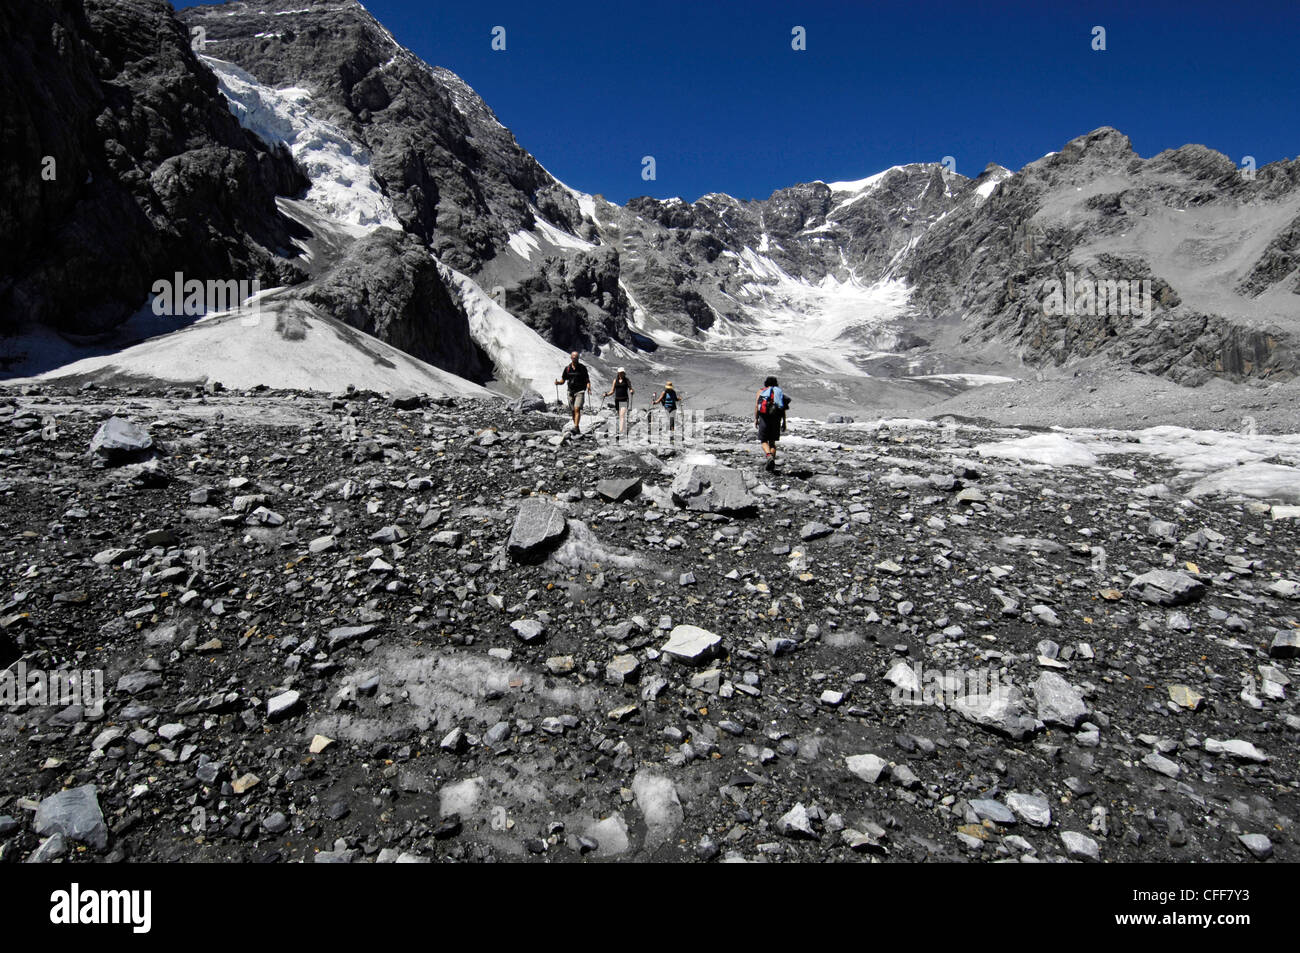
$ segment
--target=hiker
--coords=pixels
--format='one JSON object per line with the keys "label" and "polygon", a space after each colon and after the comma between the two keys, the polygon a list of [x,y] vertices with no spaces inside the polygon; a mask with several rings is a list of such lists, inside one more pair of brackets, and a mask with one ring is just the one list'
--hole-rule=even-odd
{"label": "hiker", "polygon": [[616,440],[627,434],[627,417],[631,398],[635,392],[626,373],[625,368],[619,366],[617,373],[610,390],[603,397],[613,396],[615,400],[615,406],[618,422]]}
{"label": "hiker", "polygon": [[675,429],[676,413],[678,406],[682,403],[682,399],[674,389],[672,381],[667,381],[664,390],[652,401],[652,405],[662,405],[667,417],[668,423],[669,439],[671,443]]}
{"label": "hiker", "polygon": [[556,381],[556,385],[566,384],[575,432],[581,434],[580,421],[585,398],[590,391],[590,377],[587,367],[580,362],[578,351],[570,353],[570,363],[564,368],[560,379]]}
{"label": "hiker", "polygon": [[775,469],[776,461],[776,446],[781,433],[786,429],[786,410],[789,406],[790,400],[781,389],[775,376],[769,376],[765,379],[763,389],[758,392],[755,413],[755,424],[761,444],[766,456],[765,468],[769,473]]}

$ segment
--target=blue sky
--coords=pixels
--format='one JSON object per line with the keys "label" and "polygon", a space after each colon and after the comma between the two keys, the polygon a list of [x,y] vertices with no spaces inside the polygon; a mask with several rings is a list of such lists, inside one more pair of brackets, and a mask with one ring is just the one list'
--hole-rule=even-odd
{"label": "blue sky", "polygon": [[[1259,165],[1300,154],[1300,1],[1218,2],[1011,0],[1001,3],[871,0],[806,3],[720,0],[631,2],[362,0],[407,48],[461,75],[548,170],[569,185],[622,203],[635,194],[694,199],[713,190],[756,199],[797,181],[858,179],[895,164],[953,157],[957,171],[974,177],[991,161],[1016,169],[1097,126],[1112,125],[1128,135],[1142,156],[1196,141],[1233,157],[1254,156]],[[642,180],[642,156],[655,156],[656,181]],[[807,50],[791,49],[793,27],[805,27]],[[1092,50],[1094,26],[1105,27],[1106,51]],[[505,51],[491,49],[493,27],[505,27]]]}

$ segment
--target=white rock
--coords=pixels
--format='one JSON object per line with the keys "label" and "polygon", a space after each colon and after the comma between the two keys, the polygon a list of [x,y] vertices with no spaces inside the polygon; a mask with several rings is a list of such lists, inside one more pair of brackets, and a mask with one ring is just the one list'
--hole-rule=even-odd
{"label": "white rock", "polygon": [[722,640],[720,636],[697,626],[681,624],[674,627],[667,642],[662,647],[663,652],[679,660],[690,663],[699,663],[713,657],[720,647]]}

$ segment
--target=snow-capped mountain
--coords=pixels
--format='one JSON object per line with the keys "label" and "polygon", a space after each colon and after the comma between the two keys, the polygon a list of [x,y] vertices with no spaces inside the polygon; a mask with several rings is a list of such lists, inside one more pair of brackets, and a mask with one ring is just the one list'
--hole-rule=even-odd
{"label": "snow-capped mountain", "polygon": [[[803,182],[756,201],[713,192],[696,200],[636,198],[621,206],[567,187],[538,164],[462,79],[411,54],[355,0],[246,0],[173,12],[162,0],[79,0],[51,8],[2,11],[18,41],[15,102],[66,102],[56,118],[29,108],[21,161],[35,168],[51,140],[68,144],[63,176],[33,204],[9,199],[3,219],[0,323],[39,322],[79,334],[103,330],[139,311],[156,276],[184,270],[200,278],[254,276],[279,287],[264,307],[344,323],[465,380],[545,390],[569,348],[598,352],[598,375],[623,362],[656,376],[675,365],[707,362],[718,382],[779,370],[849,399],[869,376],[924,379],[946,388],[1020,366],[1098,357],[1195,384],[1213,375],[1275,378],[1293,375],[1300,310],[1300,162],[1277,162],[1246,176],[1226,157],[1195,145],[1142,160],[1118,131],[1099,129],[1015,173],[994,164],[973,180],[931,162],[896,166],[853,182]],[[31,176],[12,167],[5,179],[32,193]],[[164,118],[156,127],[139,119],[147,105]],[[100,138],[101,114],[118,123]]]}

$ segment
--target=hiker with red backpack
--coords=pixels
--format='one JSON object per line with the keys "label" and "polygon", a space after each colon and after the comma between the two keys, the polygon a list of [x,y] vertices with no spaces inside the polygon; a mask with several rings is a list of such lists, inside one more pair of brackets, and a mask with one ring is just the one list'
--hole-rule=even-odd
{"label": "hiker with red backpack", "polygon": [[776,461],[776,446],[781,434],[786,428],[786,410],[791,402],[779,386],[776,376],[770,376],[765,379],[763,389],[758,392],[755,413],[755,424],[759,439],[766,456],[765,468],[769,473],[775,469]]}

